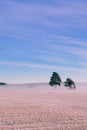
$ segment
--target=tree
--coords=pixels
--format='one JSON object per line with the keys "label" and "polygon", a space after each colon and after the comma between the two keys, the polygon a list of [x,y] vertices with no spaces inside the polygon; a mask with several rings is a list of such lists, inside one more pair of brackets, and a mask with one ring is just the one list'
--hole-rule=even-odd
{"label": "tree", "polygon": [[6,83],[2,82],[0,82],[0,85],[8,85]]}
{"label": "tree", "polygon": [[73,80],[69,78],[68,77],[64,83],[64,86],[71,88],[76,88],[75,84]]}
{"label": "tree", "polygon": [[58,73],[57,72],[53,72],[53,73],[50,79],[49,85],[54,86],[55,86],[59,85],[59,87],[61,83],[61,79]]}

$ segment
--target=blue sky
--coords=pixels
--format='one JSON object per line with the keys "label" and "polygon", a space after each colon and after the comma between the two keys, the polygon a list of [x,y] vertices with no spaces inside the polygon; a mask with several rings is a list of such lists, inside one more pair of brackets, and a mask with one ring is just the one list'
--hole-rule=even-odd
{"label": "blue sky", "polygon": [[42,82],[48,82],[53,71],[55,71],[59,73],[63,81],[68,77],[72,78],[76,82],[86,82],[87,72],[87,0],[72,0],[74,1],[68,0],[43,0],[45,1],[39,0],[0,0],[0,81],[11,83],[19,83]]}

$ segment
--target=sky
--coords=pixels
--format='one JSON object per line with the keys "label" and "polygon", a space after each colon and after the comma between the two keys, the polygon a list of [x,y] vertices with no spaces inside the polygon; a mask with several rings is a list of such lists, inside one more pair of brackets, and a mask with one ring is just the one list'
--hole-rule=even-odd
{"label": "sky", "polygon": [[63,82],[66,78],[70,78],[77,82],[87,82],[87,0],[31,0],[0,0],[0,82],[13,83],[28,83],[49,82],[50,77],[52,74],[52,72],[58,72]]}

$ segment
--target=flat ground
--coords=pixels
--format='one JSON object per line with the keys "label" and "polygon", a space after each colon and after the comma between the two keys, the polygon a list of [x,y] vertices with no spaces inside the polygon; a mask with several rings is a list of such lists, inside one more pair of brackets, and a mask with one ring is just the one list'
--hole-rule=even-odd
{"label": "flat ground", "polygon": [[71,90],[67,88],[65,88],[59,89],[61,88],[53,89],[55,88],[46,89],[46,84],[44,88],[45,89],[40,88],[40,87],[37,89],[31,87],[31,89],[29,88],[11,88],[0,89],[0,130],[87,130],[87,89],[81,89],[77,88],[76,90]]}

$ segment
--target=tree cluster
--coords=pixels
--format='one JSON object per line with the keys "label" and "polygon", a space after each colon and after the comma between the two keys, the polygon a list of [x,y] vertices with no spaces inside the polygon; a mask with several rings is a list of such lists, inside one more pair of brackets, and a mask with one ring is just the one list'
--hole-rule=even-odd
{"label": "tree cluster", "polygon": [[[59,74],[57,72],[53,72],[51,77],[50,80],[49,85],[54,86],[60,85],[58,86],[60,86],[62,82],[62,81]],[[71,88],[76,88],[75,84],[73,80],[69,78],[68,77],[64,83],[64,86]]]}
{"label": "tree cluster", "polygon": [[0,85],[8,85],[6,83],[2,82],[0,82]]}

